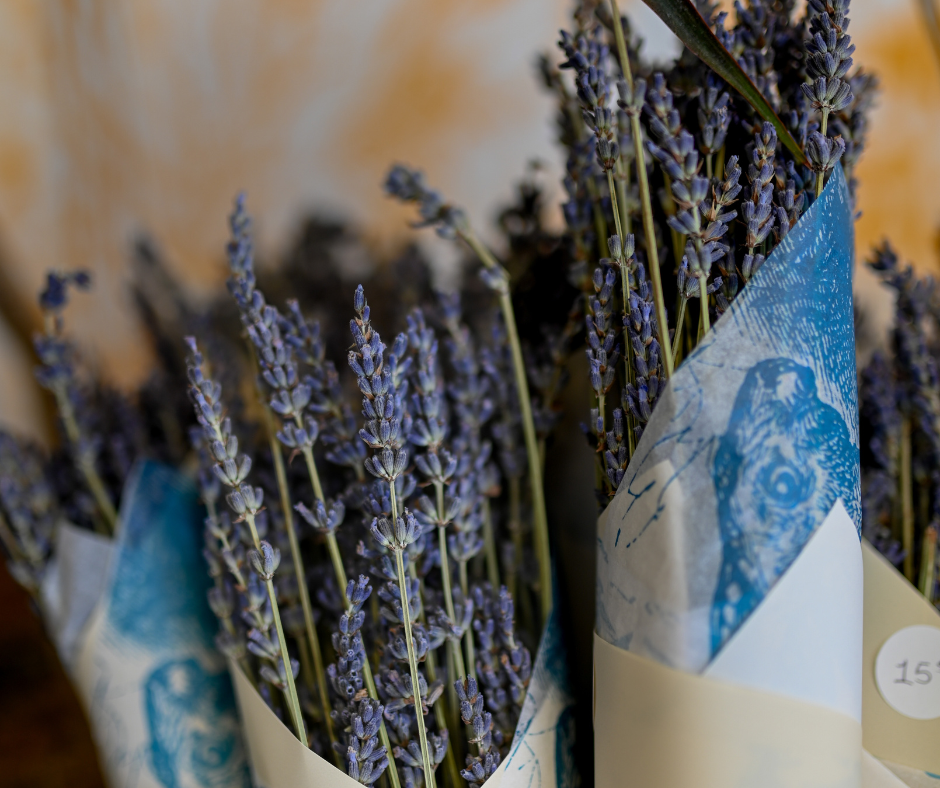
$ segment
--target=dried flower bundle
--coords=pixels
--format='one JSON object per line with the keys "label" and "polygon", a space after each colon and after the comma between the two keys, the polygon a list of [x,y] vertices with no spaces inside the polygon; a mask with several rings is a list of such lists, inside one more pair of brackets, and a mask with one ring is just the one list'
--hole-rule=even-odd
{"label": "dried flower bundle", "polygon": [[860,396],[863,533],[934,605],[940,601],[937,570],[938,554],[937,537],[940,521],[940,381],[938,367],[940,312],[936,283],[931,277],[919,278],[909,265],[904,266],[888,243],[874,250],[868,264],[896,296],[895,323],[890,335],[890,356],[877,351],[860,376]]}

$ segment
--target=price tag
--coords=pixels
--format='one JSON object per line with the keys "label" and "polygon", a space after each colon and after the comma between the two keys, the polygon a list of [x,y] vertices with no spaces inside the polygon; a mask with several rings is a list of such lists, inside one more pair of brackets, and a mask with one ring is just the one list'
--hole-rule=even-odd
{"label": "price tag", "polygon": [[875,662],[875,680],[880,693],[884,699],[894,710],[907,717],[919,720],[928,720],[940,718],[940,628],[922,625],[902,629],[893,634],[880,649]]}

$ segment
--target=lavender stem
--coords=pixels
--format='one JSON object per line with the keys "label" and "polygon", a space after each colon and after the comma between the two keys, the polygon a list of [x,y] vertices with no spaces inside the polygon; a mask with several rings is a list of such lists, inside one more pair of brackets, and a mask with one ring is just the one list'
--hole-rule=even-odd
{"label": "lavender stem", "polygon": [[[663,292],[647,173],[644,165],[645,157],[642,145],[642,131],[637,113],[630,112],[631,127],[635,150],[635,155],[645,238],[657,318],[659,338],[666,380],[672,377],[673,369],[673,356],[668,327],[668,321]],[[624,78],[632,92],[633,80],[617,0],[610,0],[616,41]]]}
{"label": "lavender stem", "polygon": [[[530,395],[517,327],[506,274],[506,281],[499,291],[500,307],[503,315],[512,356],[520,407],[528,464],[528,472],[531,491],[533,515],[534,544],[539,566],[539,586],[542,620],[547,620],[552,607],[551,562],[546,510],[537,439],[532,412]],[[490,252],[479,240],[470,228],[461,231],[461,236],[471,247],[485,267],[492,270],[498,270],[502,268]]]}

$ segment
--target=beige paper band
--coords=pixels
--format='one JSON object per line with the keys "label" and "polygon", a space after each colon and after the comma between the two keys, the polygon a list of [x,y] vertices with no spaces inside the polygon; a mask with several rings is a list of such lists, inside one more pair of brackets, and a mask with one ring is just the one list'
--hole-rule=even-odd
{"label": "beige paper band", "polygon": [[289,729],[277,718],[245,676],[236,663],[228,661],[250,761],[259,788],[360,788],[359,783],[303,745]]}
{"label": "beige paper band", "polygon": [[925,771],[940,773],[940,718],[931,720],[916,720],[903,716],[886,703],[876,686],[874,668],[878,652],[887,639],[900,629],[916,625],[940,626],[940,613],[885,559],[867,541],[863,541],[864,584],[863,687],[863,741],[865,749],[882,759]]}
{"label": "beige paper band", "polygon": [[602,788],[757,788],[771,784],[776,788],[860,788],[861,728],[854,719],[829,709],[679,671],[612,646],[595,634],[594,677],[595,786]]}

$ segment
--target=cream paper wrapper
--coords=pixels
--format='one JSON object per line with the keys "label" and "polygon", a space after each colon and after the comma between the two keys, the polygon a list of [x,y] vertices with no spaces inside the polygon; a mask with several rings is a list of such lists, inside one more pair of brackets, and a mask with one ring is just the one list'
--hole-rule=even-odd
{"label": "cream paper wrapper", "polygon": [[862,561],[856,528],[839,501],[796,560],[702,674],[696,676],[613,646],[595,636],[595,709],[594,716],[596,785],[647,788],[751,788],[766,786],[777,788],[860,788],[861,737]]}
{"label": "cream paper wrapper", "polygon": [[147,461],[135,468],[124,491],[117,535],[113,541],[65,523],[58,529],[55,556],[42,584],[41,605],[45,624],[84,706],[107,784],[112,788],[249,788],[250,782],[228,675],[212,640],[217,625],[206,602],[207,576],[201,553],[201,512],[193,484],[173,470]]}
{"label": "cream paper wrapper", "polygon": [[940,613],[882,556],[868,542],[863,542],[865,613],[863,659],[863,741],[866,752],[865,788],[940,788],[940,719],[918,720],[904,716],[887,704],[877,687],[875,677],[875,662],[879,651],[886,641],[899,630],[918,625],[940,627]]}
{"label": "cream paper wrapper", "polygon": [[[546,626],[536,655],[532,677],[509,752],[494,774],[486,783],[487,788],[566,788],[574,785],[574,766],[571,753],[574,736],[573,700],[567,686],[566,659],[557,612],[553,612]],[[353,788],[359,784],[331,763],[303,745],[270,709],[235,662],[229,664],[255,784],[259,788]]]}

